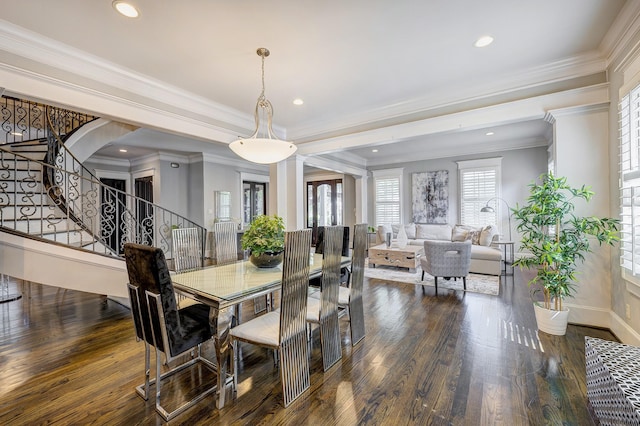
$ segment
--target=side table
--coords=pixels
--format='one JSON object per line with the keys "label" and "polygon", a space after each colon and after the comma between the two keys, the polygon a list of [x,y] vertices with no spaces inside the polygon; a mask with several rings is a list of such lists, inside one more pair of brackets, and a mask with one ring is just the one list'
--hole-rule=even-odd
{"label": "side table", "polygon": [[[505,276],[514,274],[513,262],[514,260],[514,251],[515,241],[497,241],[492,244],[494,244],[502,248],[504,260],[503,272]],[[509,272],[507,266],[510,266]]]}

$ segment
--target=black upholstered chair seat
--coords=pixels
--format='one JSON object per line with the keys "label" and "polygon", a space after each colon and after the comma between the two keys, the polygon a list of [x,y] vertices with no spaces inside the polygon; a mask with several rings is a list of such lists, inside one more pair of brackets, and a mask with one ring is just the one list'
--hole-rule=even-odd
{"label": "black upholstered chair seat", "polygon": [[212,337],[211,329],[208,323],[209,319],[209,307],[201,304],[197,304],[189,306],[178,311],[178,316],[180,324],[180,333],[168,333],[174,339],[171,348],[171,355],[175,356],[187,351],[201,343],[208,340]]}

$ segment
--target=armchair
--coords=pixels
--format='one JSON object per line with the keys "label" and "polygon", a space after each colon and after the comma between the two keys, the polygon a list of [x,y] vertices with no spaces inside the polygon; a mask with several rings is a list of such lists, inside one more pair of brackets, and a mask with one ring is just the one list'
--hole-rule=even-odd
{"label": "armchair", "polygon": [[453,278],[461,277],[463,280],[463,286],[466,291],[466,276],[468,275],[471,261],[471,241],[458,242],[436,241],[429,240],[424,242],[424,249],[425,255],[420,260],[422,271],[422,281],[426,272],[433,276],[435,281],[435,290],[437,295],[438,277]]}

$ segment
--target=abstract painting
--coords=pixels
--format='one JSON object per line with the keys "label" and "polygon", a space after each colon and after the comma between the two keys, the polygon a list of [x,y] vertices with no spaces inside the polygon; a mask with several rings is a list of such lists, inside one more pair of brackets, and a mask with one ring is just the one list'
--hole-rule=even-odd
{"label": "abstract painting", "polygon": [[448,192],[448,170],[440,170],[442,171],[412,173],[412,193],[413,223],[430,223],[439,224],[448,223],[448,211],[449,205],[448,201],[449,197]]}

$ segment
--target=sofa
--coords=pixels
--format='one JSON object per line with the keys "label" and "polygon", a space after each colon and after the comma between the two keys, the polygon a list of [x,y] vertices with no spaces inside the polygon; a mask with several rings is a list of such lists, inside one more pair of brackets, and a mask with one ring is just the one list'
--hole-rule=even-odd
{"label": "sofa", "polygon": [[392,241],[396,240],[400,226],[404,226],[408,240],[408,244],[424,246],[424,240],[459,241],[472,240],[470,273],[475,273],[501,276],[502,270],[502,250],[491,245],[498,237],[497,227],[491,225],[480,227],[475,227],[464,225],[436,224],[417,224],[411,223],[406,225],[395,224],[378,226],[376,237],[376,244],[384,244],[389,231],[392,235]]}

